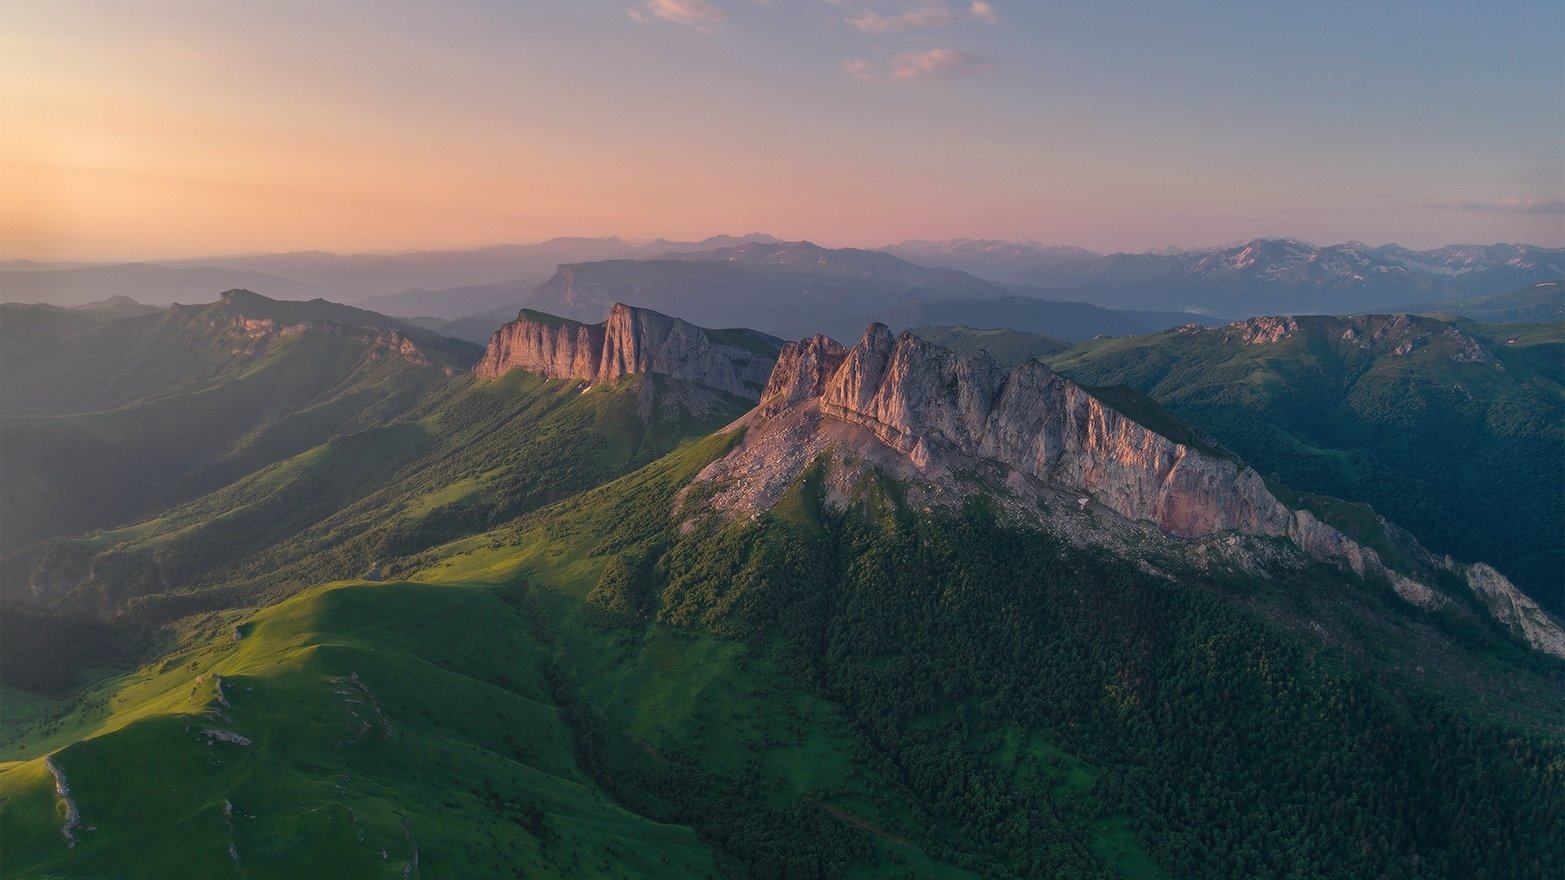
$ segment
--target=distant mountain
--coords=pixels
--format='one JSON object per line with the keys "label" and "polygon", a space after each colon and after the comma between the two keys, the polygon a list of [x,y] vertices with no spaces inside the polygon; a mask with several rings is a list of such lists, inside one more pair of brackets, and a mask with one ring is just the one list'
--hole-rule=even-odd
{"label": "distant mountain", "polygon": [[498,310],[514,315],[520,303],[525,302],[532,291],[549,279],[547,274],[538,277],[509,280],[496,283],[436,290],[418,289],[404,290],[396,293],[378,294],[360,301],[359,305],[390,315],[402,317],[434,317],[450,321],[476,314]]}
{"label": "distant mountain", "polygon": [[78,311],[102,319],[133,317],[159,312],[163,307],[139,303],[130,297],[122,296],[114,296],[106,299],[73,307]]}
{"label": "distant mountain", "polygon": [[510,306],[461,316],[453,319],[424,316],[403,319],[408,323],[442,335],[482,345],[487,344],[495,330],[515,317],[518,311]]}
{"label": "distant mountain", "polygon": [[11,303],[39,303],[70,307],[122,297],[141,303],[164,306],[176,303],[205,303],[213,301],[220,291],[239,288],[253,290],[278,299],[308,299],[319,295],[319,288],[282,276],[258,271],[207,265],[184,267],[142,263],[121,264],[49,270],[45,269],[0,272],[0,301]]}
{"label": "distant mountain", "polygon": [[1498,294],[1414,307],[1411,311],[1445,316],[1464,317],[1488,323],[1524,323],[1565,321],[1565,281],[1537,283],[1521,289]]}
{"label": "distant mountain", "polygon": [[474,249],[413,251],[404,253],[343,255],[317,251],[222,256],[137,263],[44,263],[16,259],[0,264],[0,301],[39,302],[70,306],[120,295],[157,305],[211,301],[218,291],[242,287],[279,299],[325,298],[333,301],[361,303],[407,316],[423,314],[451,318],[504,304],[519,308],[519,303],[475,294],[472,300],[442,295],[442,291],[514,284],[525,290],[548,276],[562,263],[637,257],[726,246],[751,238],[774,240],[758,233],[751,237],[719,236],[697,242],[656,241],[636,246],[617,238],[562,237],[532,244],[510,244]]}
{"label": "distant mountain", "polygon": [[1565,249],[1546,249],[1523,245],[1459,246],[1416,252],[1395,246],[1373,247],[1357,243],[1318,247],[1292,239],[1256,239],[1236,246],[1172,254],[1113,254],[1093,259],[1043,262],[1011,275],[1010,281],[1060,290],[1082,290],[1076,298],[1114,307],[1185,309],[1235,317],[1269,314],[1336,314],[1370,309],[1399,310],[1416,304],[1440,302],[1467,295],[1492,293],[1565,276]]}
{"label": "distant mountain", "polygon": [[780,336],[816,332],[834,316],[872,314],[890,306],[923,297],[1001,296],[1013,293],[1007,288],[952,270],[922,268],[885,254],[853,249],[829,250],[804,241],[784,244],[755,244],[639,261],[622,260],[566,265],[527,298],[526,307],[591,323],[602,318],[613,303],[620,302],[682,316],[702,326],[747,326]]}
{"label": "distant mountain", "polygon": [[[980,329],[1009,329],[1041,334],[1058,339],[1073,342],[1100,336],[1119,336],[1136,335],[1192,323],[1207,326],[1221,324],[1218,320],[1194,313],[1111,309],[1080,302],[1065,302],[1013,295],[986,299],[919,300],[891,307],[876,314],[873,318],[898,331],[914,327],[941,325],[958,325]],[[832,329],[842,335],[852,337],[843,330],[856,322],[847,319],[833,323]]]}
{"label": "distant mountain", "polygon": [[1036,241],[1014,242],[1001,240],[960,238],[941,241],[910,240],[878,249],[918,265],[956,269],[990,280],[1005,282],[1027,269],[1059,262],[1086,260],[1099,257],[1098,253],[1078,247],[1045,245]]}
{"label": "distant mountain", "polygon": [[1019,295],[1018,288],[987,281],[953,269],[922,267],[882,252],[854,249],[826,249],[808,242],[745,245],[639,261],[611,261],[561,266],[555,277],[528,296],[527,307],[580,320],[598,321],[615,301],[688,316],[704,326],[751,326],[781,336],[844,332],[875,319],[898,327],[938,323],[957,323],[1031,330],[1076,340],[1103,333],[1135,333],[1203,319],[1188,313],[1124,315],[1083,303],[1051,303]]}

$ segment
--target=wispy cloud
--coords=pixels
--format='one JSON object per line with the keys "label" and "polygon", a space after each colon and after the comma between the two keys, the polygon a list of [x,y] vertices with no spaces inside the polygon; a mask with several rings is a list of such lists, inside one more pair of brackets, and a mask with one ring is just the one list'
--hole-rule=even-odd
{"label": "wispy cloud", "polygon": [[990,68],[994,62],[990,58],[951,48],[935,48],[921,52],[901,54],[895,57],[884,71],[878,71],[873,63],[863,58],[855,58],[843,62],[844,69],[856,78],[867,81],[887,81],[902,82],[931,77],[951,78],[974,74]]}
{"label": "wispy cloud", "polygon": [[998,24],[998,16],[991,4],[982,0],[974,0],[964,9],[954,7],[944,0],[923,0],[917,3],[903,5],[899,11],[884,14],[872,8],[862,8],[849,14],[848,23],[860,30],[872,33],[882,33],[906,30],[944,27],[966,20],[976,20],[991,24]]}
{"label": "wispy cloud", "polygon": [[729,17],[725,10],[703,0],[648,0],[641,6],[630,10],[631,17],[638,21],[646,22],[657,18],[681,24],[691,25],[700,29],[707,29],[726,23]]}
{"label": "wispy cloud", "polygon": [[1540,199],[1529,197],[1511,197],[1490,201],[1473,201],[1459,200],[1423,203],[1423,207],[1427,208],[1470,211],[1489,211],[1536,214],[1565,214],[1565,200],[1555,199]]}

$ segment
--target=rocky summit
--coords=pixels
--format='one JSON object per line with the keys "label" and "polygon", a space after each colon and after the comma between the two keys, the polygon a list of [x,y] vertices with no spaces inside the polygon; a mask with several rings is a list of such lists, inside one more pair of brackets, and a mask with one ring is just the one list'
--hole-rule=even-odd
{"label": "rocky summit", "polygon": [[654,372],[753,400],[758,399],[782,341],[753,330],[709,330],[654,311],[616,303],[603,323],[591,325],[528,310],[496,331],[474,372],[481,378],[491,379],[517,368],[549,378],[575,379],[594,384],[612,384],[625,375]]}
{"label": "rocky summit", "polygon": [[[822,335],[784,345],[742,444],[702,474],[704,479],[729,486],[717,496],[718,505],[751,510],[771,504],[816,456],[852,444],[862,454],[866,433],[879,448],[869,453],[921,477],[951,483],[977,462],[1001,466],[1010,481],[1023,479],[1105,509],[1125,520],[1150,524],[1167,537],[1196,540],[1223,533],[1289,540],[1310,558],[1345,566],[1360,575],[1385,581],[1409,603],[1432,610],[1451,600],[1433,585],[1443,572],[1456,575],[1514,634],[1537,649],[1565,658],[1565,635],[1524,595],[1488,565],[1465,565],[1411,546],[1417,565],[1394,568],[1376,551],[1305,510],[1288,506],[1273,493],[1259,474],[1233,456],[1190,435],[1179,441],[1124,412],[1149,408],[1142,418],[1162,412],[1144,398],[1110,404],[1113,389],[1086,389],[1033,360],[1006,373],[984,351],[965,358],[906,332],[895,338],[884,324],[872,324],[851,350]],[[861,429],[855,438],[839,429],[844,424]],[[948,497],[961,496],[961,488],[951,484]]]}

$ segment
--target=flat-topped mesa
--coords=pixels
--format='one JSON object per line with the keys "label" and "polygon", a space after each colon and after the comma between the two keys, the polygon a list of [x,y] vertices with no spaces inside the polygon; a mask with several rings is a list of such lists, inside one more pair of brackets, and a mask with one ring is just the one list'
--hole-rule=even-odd
{"label": "flat-topped mesa", "polygon": [[[1178,442],[1104,402],[1105,391],[1091,392],[1033,360],[1006,374],[985,354],[964,358],[906,332],[895,339],[884,325],[872,324],[851,351],[822,336],[785,345],[761,401],[760,417],[788,424],[787,413],[819,416],[860,426],[923,472],[962,457],[994,461],[1051,487],[1088,498],[1130,520],[1152,522],[1163,532],[1181,538],[1198,538],[1225,531],[1288,538],[1311,557],[1345,565],[1358,573],[1383,579],[1408,602],[1430,609],[1449,602],[1444,594],[1386,565],[1377,554],[1305,510],[1291,509],[1271,493],[1259,473],[1215,449]],[[1466,566],[1419,551],[1431,564],[1459,575],[1518,635],[1540,650],[1565,657],[1565,634],[1503,577],[1487,566]]]}
{"label": "flat-topped mesa", "polygon": [[590,325],[524,310],[517,319],[497,329],[474,372],[481,378],[491,379],[517,368],[548,378],[575,379],[596,384],[607,384],[633,373],[659,373],[753,400],[757,399],[773,365],[773,353],[782,342],[752,330],[711,331],[650,310],[615,304],[603,324]]}

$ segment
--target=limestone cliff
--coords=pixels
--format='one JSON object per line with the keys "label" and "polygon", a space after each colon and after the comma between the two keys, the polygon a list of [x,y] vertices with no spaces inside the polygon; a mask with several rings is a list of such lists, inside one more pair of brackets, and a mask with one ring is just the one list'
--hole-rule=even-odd
{"label": "limestone cliff", "polygon": [[626,374],[657,373],[693,382],[749,399],[756,399],[771,372],[780,340],[751,330],[708,330],[650,310],[615,303],[605,323],[589,325],[524,310],[517,319],[497,329],[475,371],[480,378],[494,378],[516,368],[550,378],[568,378],[596,384],[613,383]]}
{"label": "limestone cliff", "polygon": [[826,446],[810,438],[830,433],[829,422],[846,423],[864,430],[922,475],[934,474],[958,462],[986,461],[1135,522],[1146,522],[1173,538],[1202,538],[1222,532],[1289,539],[1310,557],[1338,564],[1388,583],[1404,600],[1424,608],[1440,607],[1450,599],[1430,584],[1441,568],[1462,578],[1506,626],[1537,649],[1565,657],[1565,634],[1541,612],[1518,604],[1518,591],[1489,566],[1465,566],[1418,551],[1422,574],[1392,569],[1377,553],[1305,510],[1292,509],[1276,497],[1256,471],[1209,445],[1177,442],[1039,363],[1033,361],[1006,373],[984,353],[964,358],[906,332],[896,339],[884,325],[872,324],[851,351],[822,336],[785,345],[742,445],[729,456],[741,461],[754,448],[754,461],[715,466],[707,476],[770,481],[770,489],[735,495],[763,505],[787,476],[767,473],[766,456],[798,466],[802,458],[786,448],[824,450]]}

